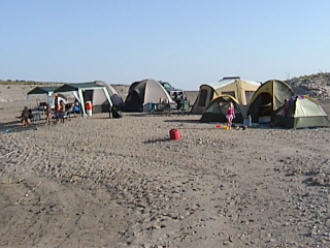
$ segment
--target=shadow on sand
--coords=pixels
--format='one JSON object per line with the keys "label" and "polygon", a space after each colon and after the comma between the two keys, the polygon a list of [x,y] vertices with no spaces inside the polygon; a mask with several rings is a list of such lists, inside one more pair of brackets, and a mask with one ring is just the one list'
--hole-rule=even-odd
{"label": "shadow on sand", "polygon": [[125,116],[140,117],[153,117],[166,116],[170,116],[171,114],[172,113],[167,113],[155,112],[151,113],[147,112],[125,112]]}
{"label": "shadow on sand", "polygon": [[27,126],[22,126],[21,122],[19,121],[11,121],[13,122],[0,123],[0,132],[4,133],[21,132],[31,130],[37,130],[38,127],[46,125],[43,123],[33,123]]}
{"label": "shadow on sand", "polygon": [[176,119],[174,120],[164,120],[164,122],[175,123],[195,123],[193,124],[201,123],[200,120],[192,119],[193,120],[180,119]]}
{"label": "shadow on sand", "polygon": [[161,142],[168,142],[172,140],[168,137],[164,138],[164,137],[161,138],[149,139],[149,140],[142,142],[145,144],[151,144]]}

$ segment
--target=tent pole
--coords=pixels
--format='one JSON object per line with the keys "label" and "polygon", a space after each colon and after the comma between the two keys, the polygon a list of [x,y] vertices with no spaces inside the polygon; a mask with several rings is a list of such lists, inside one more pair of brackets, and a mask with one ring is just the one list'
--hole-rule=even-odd
{"label": "tent pole", "polygon": [[29,99],[29,95],[27,95],[25,99],[25,101],[24,106],[28,107]]}
{"label": "tent pole", "polygon": [[106,97],[109,102],[110,106],[110,110],[112,108],[113,104],[110,97],[106,88],[104,86],[103,90]]}
{"label": "tent pole", "polygon": [[85,111],[84,100],[82,92],[81,88],[80,90],[79,88],[78,93],[79,97],[81,101],[81,108],[83,117],[86,117],[87,115]]}

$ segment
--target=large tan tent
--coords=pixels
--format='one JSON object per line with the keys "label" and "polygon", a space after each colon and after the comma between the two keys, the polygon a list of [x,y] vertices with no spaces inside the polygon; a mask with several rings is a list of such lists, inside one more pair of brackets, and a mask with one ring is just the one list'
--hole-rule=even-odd
{"label": "large tan tent", "polygon": [[260,83],[256,81],[251,81],[243,80],[238,77],[226,77],[214,84],[205,84],[201,85],[198,96],[192,108],[191,114],[201,114],[212,100],[221,95],[230,95],[237,99],[238,103],[242,105],[247,105],[252,96],[257,89],[260,85]]}
{"label": "large tan tent", "polygon": [[261,85],[254,94],[251,100],[248,111],[248,115],[251,115],[253,122],[264,123],[271,122],[271,119],[275,112],[283,106],[285,102],[285,99],[289,98],[294,95],[294,93],[290,86],[286,83],[282,81],[276,80],[270,80]]}

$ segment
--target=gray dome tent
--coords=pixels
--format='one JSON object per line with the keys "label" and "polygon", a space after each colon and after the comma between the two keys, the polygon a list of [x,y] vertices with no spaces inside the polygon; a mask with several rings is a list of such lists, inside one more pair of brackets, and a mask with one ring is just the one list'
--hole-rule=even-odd
{"label": "gray dome tent", "polygon": [[[122,98],[114,88],[109,84],[103,81],[95,81],[97,85],[104,86],[107,90],[111,100],[112,104],[119,109],[123,109],[124,107],[124,102]],[[108,105],[108,101],[104,101],[103,105]],[[105,109],[108,106],[104,106]]]}
{"label": "gray dome tent", "polygon": [[169,104],[174,105],[176,104],[168,93],[159,82],[151,79],[146,79],[144,80],[135,82],[131,84],[128,95],[125,101],[125,110],[132,112],[142,112],[145,106],[149,103],[159,103],[160,99],[167,100]]}

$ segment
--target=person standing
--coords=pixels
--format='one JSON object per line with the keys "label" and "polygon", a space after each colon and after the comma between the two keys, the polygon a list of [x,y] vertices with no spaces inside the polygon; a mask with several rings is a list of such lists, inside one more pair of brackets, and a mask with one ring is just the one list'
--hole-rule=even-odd
{"label": "person standing", "polygon": [[64,101],[62,100],[60,101],[60,105],[59,114],[60,112],[59,118],[61,118],[62,123],[64,123],[65,113],[66,110]]}
{"label": "person standing", "polygon": [[55,109],[54,113],[56,121],[57,122],[58,122],[59,116],[60,107],[58,95],[56,94],[55,93],[54,105]]}
{"label": "person standing", "polygon": [[44,123],[49,125],[51,122],[51,108],[49,104],[47,104],[46,107],[45,111],[46,115],[46,123]]}
{"label": "person standing", "polygon": [[232,102],[231,101],[227,110],[226,116],[227,122],[227,129],[230,130],[231,130],[232,122],[234,118],[235,120],[235,111],[234,106]]}

